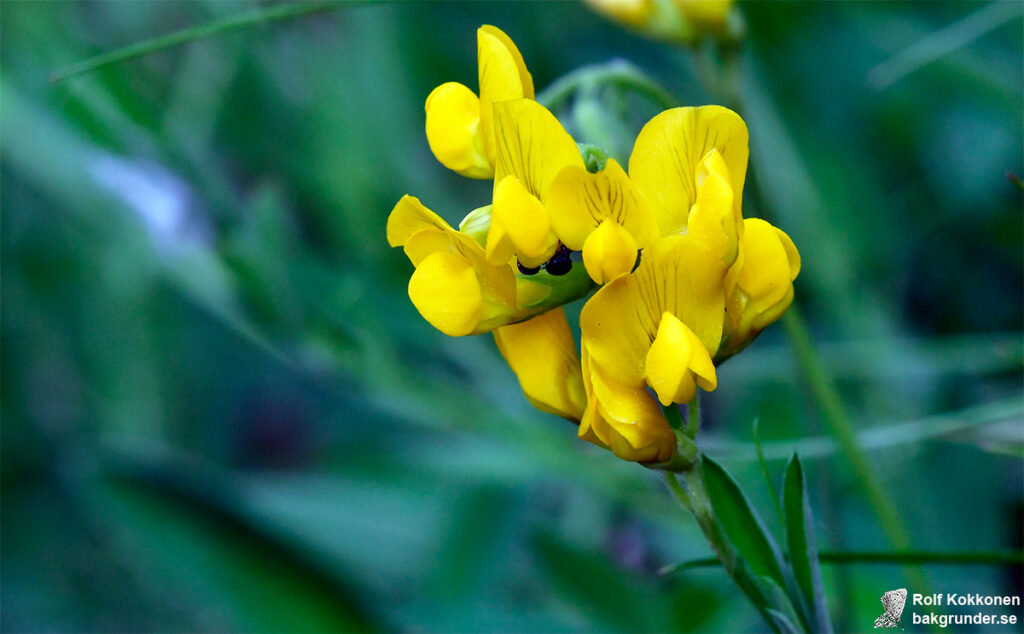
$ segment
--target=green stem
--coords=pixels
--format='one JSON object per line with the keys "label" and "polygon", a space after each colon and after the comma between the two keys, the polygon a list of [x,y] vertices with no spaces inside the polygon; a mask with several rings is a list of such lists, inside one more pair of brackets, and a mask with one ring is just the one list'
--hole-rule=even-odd
{"label": "green stem", "polygon": [[802,373],[826,422],[829,426],[840,450],[850,465],[878,516],[883,529],[895,548],[906,549],[911,545],[910,537],[895,505],[877,480],[864,451],[859,443],[851,421],[837,389],[830,379],[812,342],[808,328],[797,307],[793,305],[783,317],[782,321]]}
{"label": "green stem", "polygon": [[[997,550],[993,551],[963,552],[947,552],[905,551],[901,552],[863,551],[821,552],[819,558],[821,562],[835,564],[894,564],[899,565],[916,564],[963,565],[1024,565],[1024,550]],[[718,566],[720,562],[717,558],[708,557],[670,565],[659,570],[659,574],[666,575],[693,568]]]}
{"label": "green stem", "polygon": [[297,3],[283,3],[270,8],[257,10],[213,21],[140,42],[72,64],[51,73],[50,82],[57,82],[119,63],[144,56],[158,51],[214,36],[241,30],[267,22],[290,19],[338,8],[353,2],[342,2],[338,0]]}
{"label": "green stem", "polygon": [[681,485],[674,474],[665,472],[665,478],[670,490],[674,496],[694,517],[716,555],[715,562],[721,564],[728,575],[757,609],[765,621],[774,631],[778,631],[774,620],[768,612],[771,607],[756,581],[750,574],[739,555],[729,541],[714,512],[703,481],[701,462],[699,457],[696,465],[681,474],[685,485]]}
{"label": "green stem", "polygon": [[700,425],[700,409],[699,400],[700,392],[698,390],[688,405],[688,414],[685,428],[685,432],[691,439],[695,439]]}
{"label": "green stem", "polygon": [[586,66],[569,73],[552,83],[536,97],[537,101],[550,109],[556,107],[579,91],[605,85],[615,85],[629,88],[663,109],[675,108],[680,104],[674,97],[655,82],[647,78],[637,68],[626,62],[620,60],[604,64]]}

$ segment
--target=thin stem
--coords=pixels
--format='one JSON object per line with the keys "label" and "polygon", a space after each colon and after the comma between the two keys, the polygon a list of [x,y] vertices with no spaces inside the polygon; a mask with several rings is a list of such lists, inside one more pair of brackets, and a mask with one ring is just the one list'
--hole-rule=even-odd
{"label": "thin stem", "polygon": [[753,424],[753,430],[755,447],[758,461],[776,513],[776,518],[780,523],[784,523],[784,516],[778,494],[772,482],[764,454],[759,432],[759,418],[755,418]]}
{"label": "thin stem", "polygon": [[762,592],[756,579],[752,578],[747,568],[727,537],[713,510],[703,479],[700,459],[693,468],[682,473],[685,488],[679,485],[674,474],[666,473],[670,488],[678,499],[681,491],[685,499],[682,503],[691,513],[697,522],[725,571],[758,610],[762,617],[774,630],[778,631],[775,621],[768,611],[772,606]]}
{"label": "thin stem", "polygon": [[859,443],[851,421],[836,387],[829,378],[820,357],[814,347],[808,328],[795,304],[785,314],[782,321],[801,370],[825,420],[829,426],[843,455],[852,468],[857,479],[863,488],[893,546],[899,549],[907,549],[911,544],[909,535],[895,505],[877,480],[864,452]]}
{"label": "thin stem", "polygon": [[57,82],[106,67],[190,42],[241,30],[267,22],[290,19],[315,13],[339,8],[354,2],[342,2],[338,0],[297,3],[283,3],[270,8],[257,10],[213,21],[140,42],[84,60],[54,71],[50,76],[50,82]]}
{"label": "thin stem", "polygon": [[[960,565],[1017,565],[1024,564],[1024,550],[996,550],[994,551],[960,552],[942,552],[908,551],[903,552],[861,551],[821,552],[818,557],[822,563],[839,564],[892,564],[896,565],[917,564]],[[659,570],[659,574],[666,575],[693,568],[718,566],[721,562],[717,558],[709,557],[668,565]]]}
{"label": "thin stem", "polygon": [[700,426],[701,418],[699,401],[700,393],[698,390],[688,405],[688,414],[685,428],[685,432],[691,439],[695,439]]}
{"label": "thin stem", "polygon": [[581,90],[606,85],[614,85],[628,87],[661,108],[668,109],[680,104],[674,97],[655,82],[643,75],[637,68],[622,60],[618,60],[605,64],[586,66],[565,75],[548,86],[541,94],[537,95],[537,101],[549,108],[554,108]]}

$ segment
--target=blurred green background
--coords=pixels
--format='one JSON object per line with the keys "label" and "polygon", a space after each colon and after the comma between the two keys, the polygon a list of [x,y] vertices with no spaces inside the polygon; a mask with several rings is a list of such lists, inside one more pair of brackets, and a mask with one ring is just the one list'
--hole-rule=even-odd
{"label": "blurred green background", "polygon": [[[433,86],[452,79],[476,87],[475,28],[495,23],[517,41],[539,89],[580,66],[626,58],[686,104],[709,103],[687,51],[641,39],[571,2],[358,5],[198,41],[57,83],[48,74],[78,60],[166,33],[264,6],[252,2],[5,2],[0,9],[0,136],[2,140],[2,627],[4,631],[760,631],[765,627],[720,569],[702,568],[661,577],[660,566],[710,554],[695,524],[671,501],[657,475],[576,439],[574,427],[530,408],[489,337],[450,339],[424,323],[406,297],[409,261],[383,239],[386,217],[399,196],[411,192],[453,223],[488,199],[489,183],[461,179],[434,161],[423,135],[423,101]],[[750,2],[738,5],[750,27],[743,82],[757,179],[804,258],[796,296],[864,441],[872,469],[894,499],[919,550],[952,552],[1020,548],[1024,531],[1022,361],[1022,194],[1004,173],[1024,174],[1024,35],[1019,14],[940,52],[984,5],[973,3]],[[823,550],[886,550],[890,546],[848,465],[825,438],[829,434],[802,381],[780,325],[721,368],[718,390],[707,398],[705,446],[737,475],[766,519],[775,513],[754,455],[752,422],[759,417],[771,477],[777,480],[790,450],[804,455]],[[825,581],[837,630],[870,630],[884,591],[907,585],[907,570],[893,564],[825,564]],[[924,569],[933,591],[1022,594],[1020,566],[931,566]],[[571,100],[556,113],[577,133],[607,94]],[[657,109],[634,99],[618,131],[630,138]],[[892,57],[923,48],[926,63],[894,76]]]}

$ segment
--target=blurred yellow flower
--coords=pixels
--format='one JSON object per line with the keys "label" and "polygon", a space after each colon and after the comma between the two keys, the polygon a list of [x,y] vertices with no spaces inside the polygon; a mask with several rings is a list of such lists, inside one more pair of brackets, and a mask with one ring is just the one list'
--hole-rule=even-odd
{"label": "blurred yellow flower", "polygon": [[494,26],[486,25],[478,28],[479,97],[463,84],[451,82],[440,85],[431,92],[426,101],[426,133],[429,145],[436,158],[445,166],[465,176],[486,179],[494,177],[495,151],[492,105],[505,100],[534,97],[533,81],[515,44],[504,32]]}
{"label": "blurred yellow flower", "polygon": [[584,0],[584,2],[594,10],[615,20],[634,27],[643,27],[650,19],[656,8],[654,0]]}
{"label": "blurred yellow flower", "polygon": [[743,33],[742,22],[733,11],[734,0],[583,0],[591,9],[652,39],[692,45],[706,35],[728,39],[732,39]]}

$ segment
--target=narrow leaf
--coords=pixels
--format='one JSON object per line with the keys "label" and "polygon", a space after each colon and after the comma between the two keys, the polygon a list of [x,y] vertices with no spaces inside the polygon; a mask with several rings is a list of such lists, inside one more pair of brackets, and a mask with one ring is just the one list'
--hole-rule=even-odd
{"label": "narrow leaf", "polygon": [[767,609],[766,612],[770,618],[776,630],[785,634],[796,633],[801,632],[788,617],[779,611],[771,609]]}
{"label": "narrow leaf", "polygon": [[340,3],[333,1],[320,1],[303,3],[283,3],[269,8],[256,10],[173,32],[169,34],[140,42],[78,62],[55,71],[50,76],[51,82],[58,82],[71,77],[91,72],[115,64],[147,55],[159,51],[191,42],[252,27],[267,22],[294,18],[341,7]]}
{"label": "narrow leaf", "polygon": [[705,454],[703,458],[704,467],[703,472],[710,501],[717,517],[726,534],[746,561],[752,571],[758,575],[766,575],[777,581],[781,585],[785,585],[781,564],[782,558],[780,550],[749,503],[739,486],[723,467]]}
{"label": "narrow leaf", "polygon": [[803,470],[798,456],[794,454],[786,468],[783,490],[783,503],[787,544],[792,568],[800,589],[808,605],[812,606],[812,620],[817,631],[824,632],[832,631],[826,603],[813,527],[813,517],[806,488]]}

